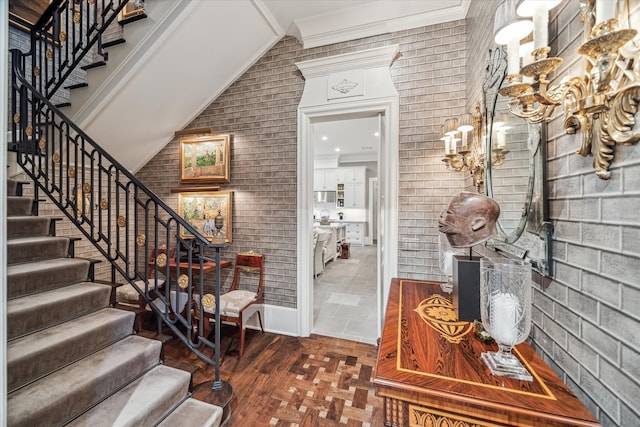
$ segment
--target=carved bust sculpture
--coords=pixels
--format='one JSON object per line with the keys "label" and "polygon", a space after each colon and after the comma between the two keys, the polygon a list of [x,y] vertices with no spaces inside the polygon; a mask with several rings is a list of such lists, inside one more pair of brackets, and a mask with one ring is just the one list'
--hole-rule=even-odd
{"label": "carved bust sculpture", "polygon": [[500,213],[500,209],[498,203],[494,200],[486,196],[480,194],[468,192],[462,192],[453,199],[447,207],[446,211],[441,214],[439,220],[439,231],[446,234],[449,242],[453,248],[466,248],[485,241],[496,234],[496,222]]}

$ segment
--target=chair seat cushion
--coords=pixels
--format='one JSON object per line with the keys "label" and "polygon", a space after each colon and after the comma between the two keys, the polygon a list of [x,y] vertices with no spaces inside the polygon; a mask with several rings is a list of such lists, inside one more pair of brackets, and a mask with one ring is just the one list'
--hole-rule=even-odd
{"label": "chair seat cushion", "polygon": [[[258,293],[244,290],[234,290],[220,296],[220,314],[226,316],[231,316],[235,317],[239,316],[240,310],[250,303],[256,300]],[[205,307],[204,311],[211,314],[215,314],[215,304],[210,308]]]}
{"label": "chair seat cushion", "polygon": [[[126,303],[138,303],[140,294],[136,290],[131,284],[125,284],[116,288],[116,301]],[[144,281],[137,281],[136,285],[142,289],[144,289]]]}
{"label": "chair seat cushion", "polygon": [[[178,313],[182,313],[189,299],[188,297],[188,293],[184,292],[177,292],[172,290],[170,294],[171,304],[171,309]],[[166,306],[164,302],[160,298],[156,298],[153,302],[158,309],[163,312],[166,310]]]}

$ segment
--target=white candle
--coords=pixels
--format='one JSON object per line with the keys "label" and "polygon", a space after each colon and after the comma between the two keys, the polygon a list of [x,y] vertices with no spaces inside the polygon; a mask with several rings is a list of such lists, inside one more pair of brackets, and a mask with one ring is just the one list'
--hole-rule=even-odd
{"label": "white candle", "polygon": [[498,130],[497,133],[497,148],[502,149],[504,149],[506,145],[506,132],[503,130]]}
{"label": "white candle", "polygon": [[534,30],[534,50],[542,48],[548,46],[548,12],[546,8],[543,3],[539,2],[536,4],[542,4],[535,7],[533,16]]}
{"label": "white candle", "polygon": [[616,17],[616,4],[617,0],[596,0],[596,24],[612,19]]}
{"label": "white candle", "polygon": [[468,148],[468,132],[464,131],[462,131],[462,138],[461,147],[463,150],[467,150]]}
{"label": "white candle", "polygon": [[507,345],[513,345],[517,344],[518,336],[519,335],[517,327],[521,314],[522,309],[516,296],[512,294],[504,292],[500,292],[492,295],[490,304],[491,328],[490,333],[497,343]]}
{"label": "white candle", "polygon": [[448,136],[444,136],[446,137],[441,138],[445,143],[445,153],[446,155],[450,154],[450,137]]}
{"label": "white candle", "polygon": [[451,138],[451,154],[456,154],[457,152],[457,141],[460,139],[455,138]]}
{"label": "white candle", "polygon": [[518,38],[513,40],[509,40],[507,44],[507,75],[515,74],[519,74],[520,69],[519,46],[519,42]]}

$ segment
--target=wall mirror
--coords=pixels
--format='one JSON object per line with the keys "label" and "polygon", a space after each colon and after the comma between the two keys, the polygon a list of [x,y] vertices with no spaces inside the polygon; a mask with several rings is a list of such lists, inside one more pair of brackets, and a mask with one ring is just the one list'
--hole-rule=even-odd
{"label": "wall mirror", "polygon": [[483,106],[484,110],[487,160],[486,183],[486,193],[500,204],[501,211],[498,223],[498,235],[486,244],[490,248],[530,262],[535,270],[545,276],[551,276],[551,225],[548,221],[546,181],[545,124],[529,124],[522,119],[511,115],[508,108],[509,98],[498,95],[498,90],[508,83],[506,76],[507,61],[503,47],[490,50],[483,86]]}

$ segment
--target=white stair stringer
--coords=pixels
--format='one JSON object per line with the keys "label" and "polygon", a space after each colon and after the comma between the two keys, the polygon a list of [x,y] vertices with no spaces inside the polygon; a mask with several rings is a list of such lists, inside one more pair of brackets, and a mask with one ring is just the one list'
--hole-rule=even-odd
{"label": "white stair stringer", "polygon": [[[88,135],[133,173],[145,164],[173,138],[175,131],[182,129],[214,100],[279,40],[284,33],[270,15],[262,10],[259,3],[251,0],[217,1],[194,1],[181,0],[174,2],[148,2],[147,19],[126,26],[125,37],[128,45],[134,26],[146,20],[156,24],[144,40],[140,40],[116,69],[112,71],[111,57],[122,44],[109,49],[109,63],[99,72],[109,73],[100,86],[84,102],[72,94],[72,104],[76,109],[72,118]],[[159,3],[176,3],[163,17],[157,17],[153,7]],[[89,86],[93,85],[91,74],[98,69],[88,72]]]}

